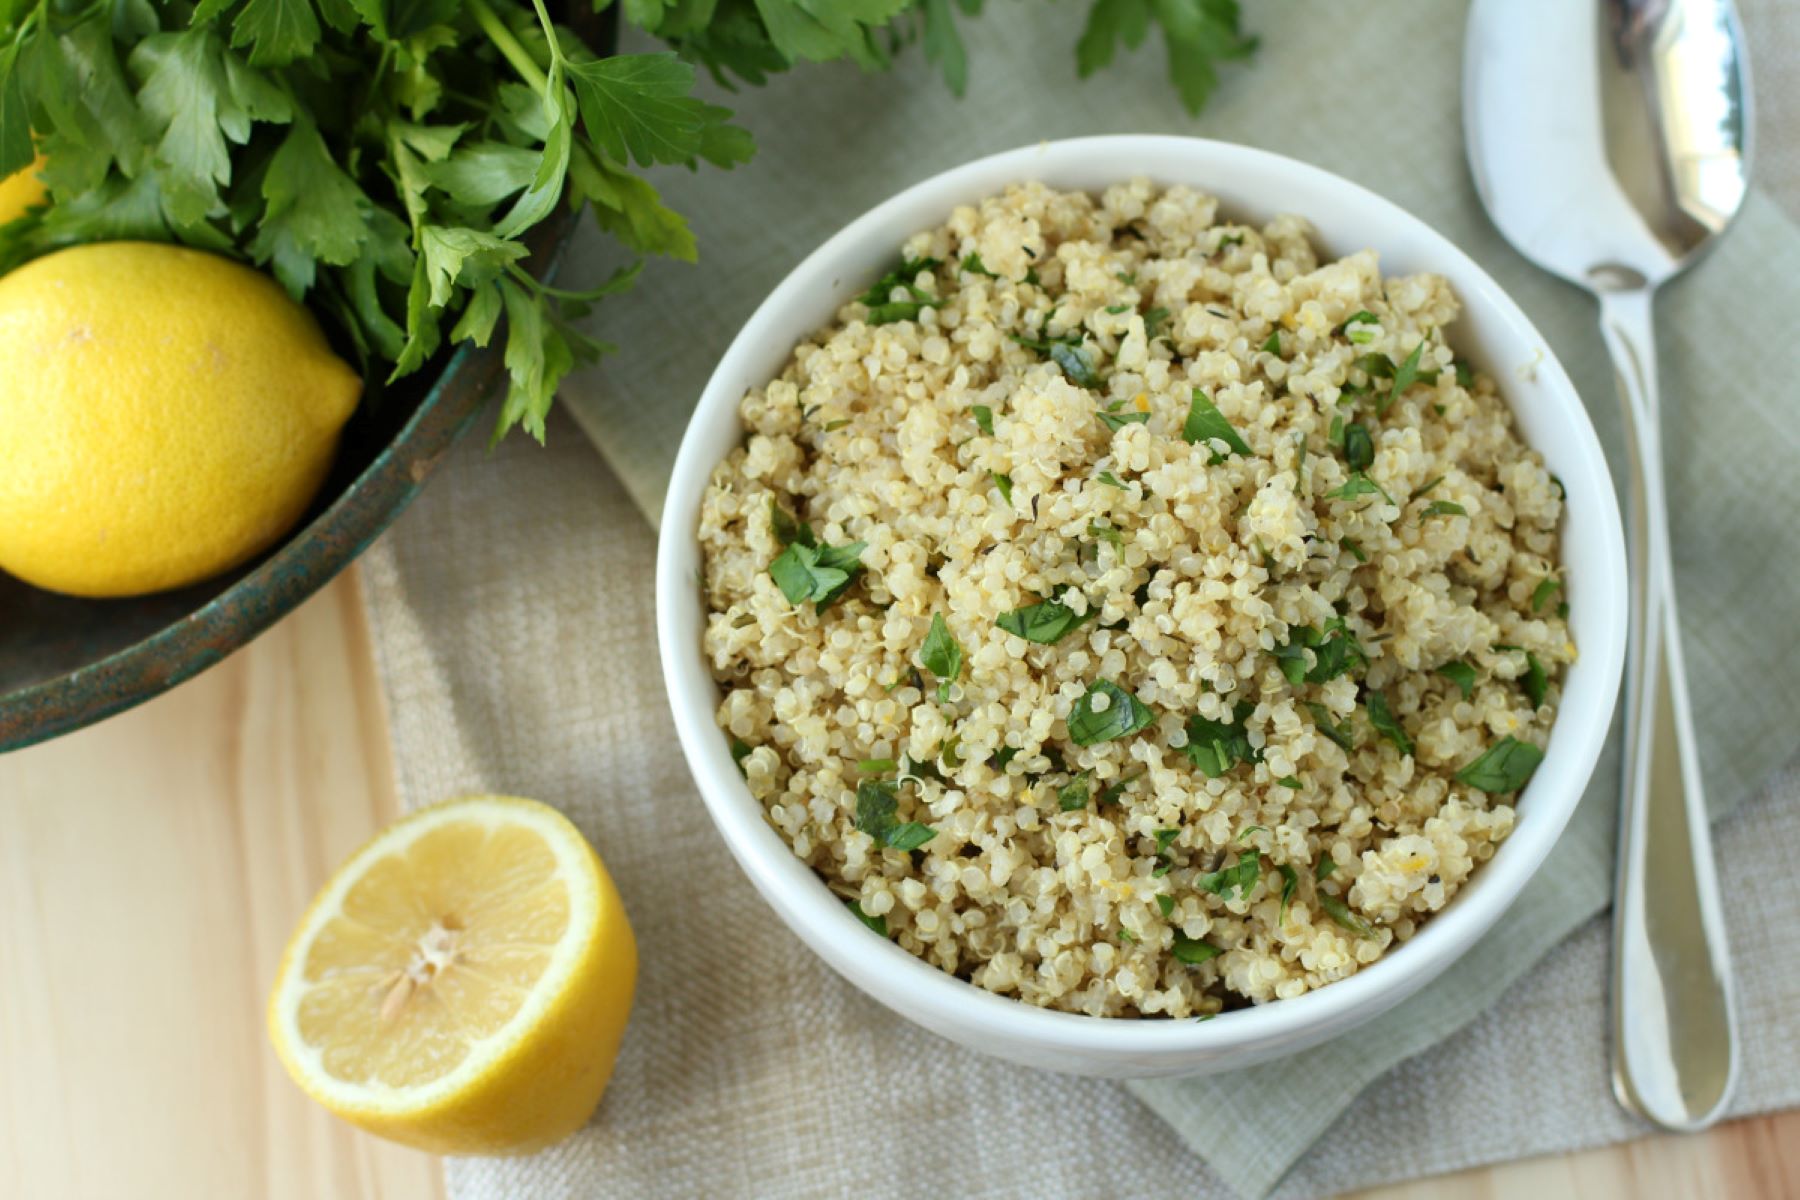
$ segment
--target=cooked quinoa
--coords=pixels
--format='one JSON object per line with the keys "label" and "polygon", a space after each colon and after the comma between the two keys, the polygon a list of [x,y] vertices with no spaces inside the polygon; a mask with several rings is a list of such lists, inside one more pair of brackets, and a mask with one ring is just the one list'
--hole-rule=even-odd
{"label": "cooked quinoa", "polygon": [[1571,644],[1556,549],[1562,489],[1517,434],[1494,381],[1461,364],[1443,337],[1460,304],[1441,276],[1382,277],[1373,251],[1324,261],[1300,216],[1240,225],[1204,193],[1133,180],[1096,196],[1019,184],[905,243],[902,266],[796,350],[780,377],[742,399],[745,440],[715,471],[702,506],[706,654],[724,695],[716,717],[771,825],[870,928],[941,969],[1028,1003],[1100,1016],[1194,1016],[1305,993],[1371,964],[1442,908],[1513,828],[1511,800],[1546,745]]}

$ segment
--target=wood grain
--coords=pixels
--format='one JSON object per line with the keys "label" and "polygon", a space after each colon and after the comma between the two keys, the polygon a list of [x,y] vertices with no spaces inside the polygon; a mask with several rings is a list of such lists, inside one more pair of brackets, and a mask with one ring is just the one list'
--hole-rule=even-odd
{"label": "wood grain", "polygon": [[[173,693],[93,729],[0,759],[0,1197],[66,1200],[439,1200],[444,1189],[437,1161],[350,1130],[311,1105],[287,1081],[262,1035],[264,995],[289,930],[332,867],[396,813],[385,723],[355,575],[342,578],[243,652]],[[1362,1200],[1546,1200],[1551,1197],[1752,1200],[1800,1196],[1800,1112],[1740,1121],[1700,1136],[1656,1138],[1584,1154],[1528,1161],[1359,1194]]]}

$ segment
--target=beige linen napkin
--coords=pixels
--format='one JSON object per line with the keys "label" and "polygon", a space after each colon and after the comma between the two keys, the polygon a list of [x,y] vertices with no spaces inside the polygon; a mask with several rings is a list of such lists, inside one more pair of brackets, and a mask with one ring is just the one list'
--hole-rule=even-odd
{"label": "beige linen napkin", "polygon": [[[1348,1039],[1276,1064],[1215,1078],[1129,1085],[1169,1126],[1153,1121],[1119,1085],[1060,1079],[983,1060],[893,1020],[818,965],[749,889],[706,820],[670,732],[653,651],[650,534],[564,422],[547,451],[510,443],[487,461],[468,447],[367,561],[371,612],[391,706],[401,791],[409,804],[474,787],[535,793],[566,808],[599,845],[621,885],[645,952],[640,1001],[603,1117],[577,1138],[534,1159],[452,1164],[458,1198],[609,1194],[807,1195],[1264,1193],[1329,1129],[1280,1190],[1301,1195],[1632,1135],[1604,1087],[1604,935],[1597,922],[1546,959],[1544,955],[1605,903],[1616,776],[1608,762],[1557,854],[1504,924],[1427,993]],[[633,298],[606,311],[602,331],[628,349],[567,389],[566,399],[639,504],[653,513],[687,414],[716,356],[771,284],[832,230],[905,184],[981,153],[1044,138],[1107,131],[1185,131],[1249,142],[1307,158],[1374,187],[1431,221],[1481,260],[1534,316],[1581,387],[1609,449],[1619,448],[1611,385],[1585,298],[1525,266],[1484,223],[1462,167],[1457,98],[1461,5],[1331,7],[1290,0],[1251,9],[1266,42],[1253,71],[1232,74],[1202,121],[1183,119],[1149,55],[1080,85],[1072,77],[1070,12],[1004,6],[968,29],[973,67],[968,100],[948,99],[914,56],[890,76],[808,70],[732,100],[763,143],[757,162],[731,176],[669,174],[661,183],[702,239],[701,268],[653,264]],[[1688,648],[1711,796],[1720,809],[1736,804],[1794,750],[1800,691],[1791,622],[1800,611],[1792,391],[1800,356],[1789,327],[1800,310],[1800,231],[1760,196],[1718,254],[1668,294],[1661,308],[1671,496]],[[1800,1102],[1800,1039],[1785,1012],[1800,990],[1791,863],[1800,847],[1799,780],[1788,775],[1720,837],[1750,1047],[1740,1112]],[[1762,46],[1793,33],[1796,9],[1766,0],[1747,14]],[[1487,1010],[1471,1030],[1391,1071]]]}

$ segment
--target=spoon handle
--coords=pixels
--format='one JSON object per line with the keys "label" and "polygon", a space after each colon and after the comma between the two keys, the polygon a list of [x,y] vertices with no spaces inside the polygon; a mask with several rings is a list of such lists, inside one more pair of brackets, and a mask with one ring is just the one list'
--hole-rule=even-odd
{"label": "spoon handle", "polygon": [[1612,1013],[1612,1057],[1615,1094],[1627,1109],[1664,1128],[1684,1131],[1702,1129],[1719,1118],[1735,1083],[1738,1055],[1728,954],[1705,801],[1692,727],[1677,618],[1664,495],[1651,288],[1601,292],[1601,329],[1616,369],[1631,453],[1630,543],[1631,607],[1625,701],[1624,764],[1614,918]]}

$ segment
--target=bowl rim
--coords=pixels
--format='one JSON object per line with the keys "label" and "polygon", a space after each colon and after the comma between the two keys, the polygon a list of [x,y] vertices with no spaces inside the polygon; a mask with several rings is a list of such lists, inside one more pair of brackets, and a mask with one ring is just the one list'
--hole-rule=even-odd
{"label": "bowl rim", "polygon": [[[1548,856],[1585,790],[1608,733],[1624,660],[1626,599],[1624,538],[1605,456],[1577,391],[1529,318],[1478,264],[1430,225],[1366,188],[1307,163],[1239,144],[1170,135],[1117,134],[1039,143],[979,158],[914,183],[852,221],[804,258],[756,308],[719,361],[689,421],[667,489],[659,537],[655,587],[659,654],[678,739],[711,817],[747,876],[790,928],[831,966],[880,1001],[929,1027],[993,1045],[1029,1043],[1078,1055],[1223,1057],[1255,1047],[1299,1048],[1385,1010],[1441,973],[1510,907]],[[808,328],[824,327],[852,292],[842,261],[875,246],[891,259],[907,236],[941,222],[954,206],[997,193],[1009,183],[1082,172],[1095,161],[1116,157],[1145,165],[1113,180],[1144,174],[1168,184],[1242,176],[1278,178],[1298,193],[1330,195],[1336,224],[1361,227],[1363,246],[1404,239],[1423,247],[1438,271],[1454,277],[1464,312],[1494,325],[1493,334],[1536,350],[1535,377],[1560,403],[1568,456],[1581,460],[1581,475],[1562,481],[1569,495],[1560,535],[1567,577],[1570,515],[1579,511],[1593,557],[1566,592],[1581,633],[1581,658],[1572,666],[1545,759],[1524,792],[1513,798],[1520,818],[1513,831],[1445,909],[1426,921],[1414,936],[1350,976],[1297,997],[1222,1013],[1214,1020],[1098,1017],[1043,1008],[962,981],[868,931],[774,830],[744,783],[713,720],[718,694],[699,644],[697,520],[704,491],[718,460],[704,446],[712,423],[735,423],[746,363],[768,358],[769,327],[783,322],[789,309],[820,315]],[[1253,215],[1259,220],[1295,210],[1280,201]],[[1093,191],[1094,187],[1054,181],[1053,186]],[[1558,420],[1547,402],[1538,421]]]}

